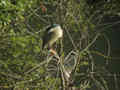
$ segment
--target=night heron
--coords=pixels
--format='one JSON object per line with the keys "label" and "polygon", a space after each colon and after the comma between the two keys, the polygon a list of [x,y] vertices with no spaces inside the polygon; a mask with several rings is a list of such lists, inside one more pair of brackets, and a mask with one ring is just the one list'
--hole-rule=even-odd
{"label": "night heron", "polygon": [[58,24],[54,24],[52,25],[47,28],[43,37],[43,48],[47,48],[52,54],[56,54],[56,53],[53,49],[52,47],[55,42],[59,39],[62,38],[63,34],[63,31],[60,25]]}

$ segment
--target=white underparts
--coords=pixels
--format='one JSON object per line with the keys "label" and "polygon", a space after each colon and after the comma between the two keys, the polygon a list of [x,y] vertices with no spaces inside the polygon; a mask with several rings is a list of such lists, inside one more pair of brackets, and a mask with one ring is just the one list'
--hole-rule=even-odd
{"label": "white underparts", "polygon": [[58,26],[54,28],[49,31],[48,33],[53,32],[54,32],[54,35],[55,33],[57,37],[60,38],[63,36],[63,31],[61,27],[59,26]]}

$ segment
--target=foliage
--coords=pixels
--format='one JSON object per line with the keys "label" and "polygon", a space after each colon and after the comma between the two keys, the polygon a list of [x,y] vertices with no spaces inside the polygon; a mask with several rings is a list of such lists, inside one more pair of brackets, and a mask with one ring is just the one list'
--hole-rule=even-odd
{"label": "foliage", "polygon": [[[111,1],[107,2],[103,1],[95,2],[90,2],[90,0],[68,0],[70,1],[64,0],[0,0],[0,78],[0,88],[17,89],[26,89],[37,90],[35,89],[42,90],[46,90],[50,89],[55,90],[60,90],[58,89],[67,90],[71,89],[74,87],[77,89],[87,90],[88,88],[92,88],[96,90],[100,88],[100,90],[109,90],[109,86],[107,80],[104,76],[109,73],[104,66],[102,69],[101,66],[96,65],[94,55],[99,55],[107,59],[113,59],[109,54],[109,47],[108,50],[107,55],[95,50],[93,47],[95,43],[102,35],[106,38],[105,32],[101,33],[101,32],[107,30],[107,28],[112,27],[113,24],[108,24],[104,25],[106,16],[110,17],[115,16],[120,14],[119,9],[119,1]],[[64,31],[64,36],[62,41],[57,43],[56,48],[58,55],[54,56],[49,55],[49,51],[42,50],[42,36],[47,26],[54,23],[57,23],[61,25]],[[106,39],[108,47],[110,46],[109,39]],[[66,71],[69,75],[69,79],[67,76]],[[104,51],[104,49],[101,50]]]}

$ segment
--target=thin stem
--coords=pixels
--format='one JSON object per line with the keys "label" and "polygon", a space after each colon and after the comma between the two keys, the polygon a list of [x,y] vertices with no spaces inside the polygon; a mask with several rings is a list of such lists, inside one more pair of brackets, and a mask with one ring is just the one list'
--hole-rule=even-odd
{"label": "thin stem", "polygon": [[79,53],[82,53],[90,48],[95,41],[97,40],[98,36],[100,36],[100,33],[98,33],[94,38],[91,43],[88,44],[86,48],[85,48]]}
{"label": "thin stem", "polygon": [[43,60],[43,62],[42,62],[36,66],[24,73],[24,74],[28,74],[34,71],[39,68],[40,68],[40,66],[44,65],[46,63],[50,62],[53,57],[52,55],[51,58],[50,56],[47,60]]}

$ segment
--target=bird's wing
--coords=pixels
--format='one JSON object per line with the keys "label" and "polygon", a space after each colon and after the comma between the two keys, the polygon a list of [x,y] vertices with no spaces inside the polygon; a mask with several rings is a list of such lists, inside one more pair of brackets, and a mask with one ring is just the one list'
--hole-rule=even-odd
{"label": "bird's wing", "polygon": [[[52,37],[53,32],[48,32],[50,33],[46,32],[45,33],[43,37],[43,43],[42,48],[44,48],[47,44],[48,46],[49,41],[53,38]],[[50,47],[51,46],[47,47],[50,48]]]}

